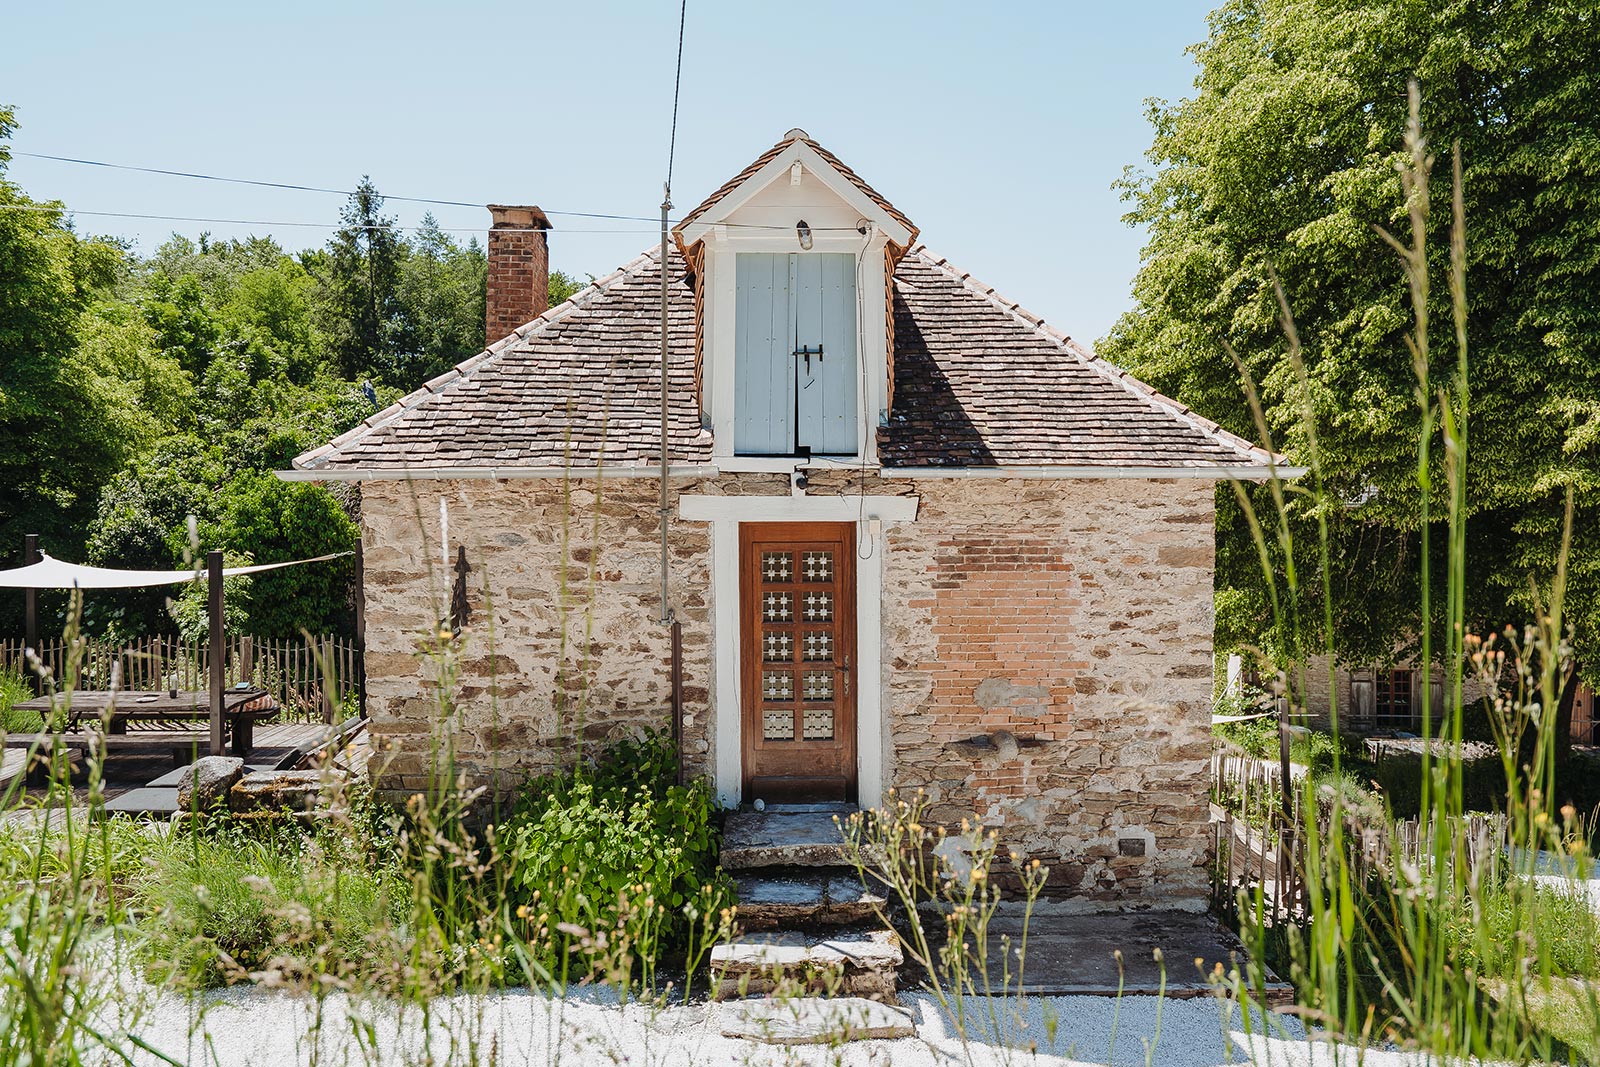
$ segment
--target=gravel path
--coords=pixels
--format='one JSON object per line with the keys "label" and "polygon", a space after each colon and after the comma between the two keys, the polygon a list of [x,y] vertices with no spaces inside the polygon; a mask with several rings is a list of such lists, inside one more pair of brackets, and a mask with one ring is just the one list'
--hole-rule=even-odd
{"label": "gravel path", "polygon": [[[179,1063],[255,1067],[374,1065],[445,1064],[572,1064],[581,1067],[680,1067],[691,1064],[785,1064],[848,1067],[950,1067],[978,1065],[1221,1067],[1225,1064],[1256,1063],[1301,1067],[1357,1063],[1356,1056],[1304,1041],[1294,1020],[1273,1016],[1270,1036],[1247,1036],[1236,1008],[1210,998],[1192,999],[1066,997],[1029,1000],[1022,1026],[1005,1026],[1005,1034],[1021,1040],[1013,1047],[977,1037],[965,1043],[931,998],[916,994],[901,998],[917,1022],[918,1036],[890,1041],[862,1041],[836,1046],[775,1046],[721,1036],[722,1004],[655,1009],[633,1004],[621,1008],[605,991],[579,990],[561,1002],[521,990],[485,997],[458,997],[436,1002],[427,1021],[416,1008],[400,1014],[389,1005],[349,1004],[339,995],[321,1002],[242,987],[192,999],[165,995],[144,1006],[137,1021],[123,1020],[149,1045]],[[1371,1067],[1395,1067],[1422,1061],[1383,1052],[1368,1054],[1363,1062]],[[137,1064],[162,1063],[155,1055],[135,1054]],[[968,1032],[988,1033],[987,1019],[979,1019]],[[1037,1053],[1026,1052],[1026,1041],[1037,1042]]]}

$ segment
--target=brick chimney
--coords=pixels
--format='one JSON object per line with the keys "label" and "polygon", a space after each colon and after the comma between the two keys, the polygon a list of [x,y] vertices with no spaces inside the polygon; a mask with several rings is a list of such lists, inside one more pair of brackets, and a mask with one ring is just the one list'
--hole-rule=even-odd
{"label": "brick chimney", "polygon": [[492,219],[487,248],[486,315],[486,343],[491,344],[507,336],[548,309],[548,231],[551,225],[546,215],[536,206],[488,205]]}

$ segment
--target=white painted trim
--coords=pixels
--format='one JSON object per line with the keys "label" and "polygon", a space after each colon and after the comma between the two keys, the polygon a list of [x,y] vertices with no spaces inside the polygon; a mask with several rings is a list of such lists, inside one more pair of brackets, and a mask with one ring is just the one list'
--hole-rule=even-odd
{"label": "white painted trim", "polygon": [[714,688],[711,699],[716,744],[715,785],[720,804],[734,808],[741,801],[742,781],[741,701],[739,661],[739,534],[736,522],[715,523],[711,530],[713,661]]}
{"label": "white painted trim", "polygon": [[1269,480],[1274,477],[1284,480],[1296,479],[1308,473],[1308,468],[1288,466],[1272,467],[1264,464],[1208,467],[1059,466],[920,467],[884,467],[880,473],[884,479],[908,478],[987,479],[1153,479]]}
{"label": "white painted trim", "polygon": [[[634,466],[580,467],[533,466],[483,467],[470,466],[431,468],[319,468],[280,470],[273,473],[280,479],[286,481],[398,481],[421,480],[493,480],[504,481],[538,479],[659,478],[659,468],[653,465]],[[714,476],[719,472],[717,465],[672,465],[668,477],[678,479],[696,479]]]}
{"label": "white painted trim", "polygon": [[[754,473],[767,472],[790,473],[796,470],[814,470],[837,469],[860,470],[862,465],[857,457],[849,456],[814,455],[807,457],[785,456],[718,456],[716,466],[719,472],[730,473]],[[876,466],[869,466],[869,472],[877,473]]]}
{"label": "white painted trim", "polygon": [[[1275,476],[1283,480],[1295,480],[1308,473],[1308,468],[1291,466],[1169,467],[1060,466],[880,468],[868,463],[867,470],[887,480],[935,478],[954,479],[1198,479],[1266,481]],[[623,478],[658,478],[655,466],[577,467],[462,467],[432,468],[317,468],[274,471],[280,480],[315,482],[441,480],[501,480]],[[862,465],[848,457],[813,456],[808,459],[784,457],[718,457],[717,463],[672,466],[668,475],[674,479],[701,479],[727,472],[787,472],[797,469],[856,469]],[[896,496],[867,499],[904,499]],[[840,518],[856,518],[855,512]]]}
{"label": "white painted trim", "polygon": [[[742,702],[740,688],[739,523],[754,521],[851,521],[856,523],[856,732],[858,801],[863,808],[880,806],[884,789],[885,728],[882,618],[884,533],[871,538],[872,518],[888,522],[915,520],[917,500],[911,497],[864,497],[866,519],[862,521],[862,498],[814,497],[719,497],[680,495],[680,518],[711,522],[713,660],[713,690],[711,701],[715,742],[715,786],[720,803],[736,807],[742,795]],[[870,554],[862,558],[863,539],[872,539]]]}
{"label": "white painted trim", "polygon": [[910,231],[863,192],[803,141],[795,140],[771,160],[710,208],[707,213],[686,226],[674,227],[674,233],[686,248],[703,239],[720,223],[724,222],[768,186],[786,176],[793,162],[798,161],[831,192],[869,221],[873,221],[900,246],[908,245],[911,237]]}
{"label": "white painted trim", "polygon": [[761,495],[741,496],[723,496],[680,494],[679,499],[679,518],[688,521],[707,521],[717,523],[748,521],[778,522],[829,521],[858,521],[874,518],[887,522],[914,521],[920,500],[914,496],[842,495],[786,497]]}
{"label": "white painted trim", "polygon": [[[884,785],[883,755],[886,741],[883,719],[884,694],[887,680],[882,669],[883,642],[881,620],[883,593],[882,560],[887,538],[880,532],[873,540],[868,523],[858,523],[856,542],[857,701],[856,705],[857,777],[858,804],[863,809],[881,808]],[[862,543],[872,539],[870,556],[864,559],[861,555]]]}

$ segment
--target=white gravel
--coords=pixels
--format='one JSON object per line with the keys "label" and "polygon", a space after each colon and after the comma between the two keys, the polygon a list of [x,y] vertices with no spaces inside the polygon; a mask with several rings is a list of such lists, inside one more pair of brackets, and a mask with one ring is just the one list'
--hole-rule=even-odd
{"label": "white gravel", "polygon": [[[1225,1064],[1256,1063],[1301,1067],[1357,1063],[1355,1052],[1305,1040],[1295,1020],[1272,1015],[1268,1034],[1248,1034],[1236,1006],[1210,998],[1190,999],[1068,997],[1029,999],[1021,1023],[1001,1021],[1005,1041],[995,1041],[985,1005],[978,1002],[967,1041],[931,998],[920,993],[901,997],[917,1021],[918,1037],[887,1041],[864,1041],[832,1046],[778,1046],[721,1037],[721,1004],[655,1009],[634,1003],[621,1007],[607,991],[576,990],[562,1001],[526,991],[442,999],[423,1012],[334,995],[322,1000],[243,987],[191,998],[169,995],[123,998],[102,1020],[111,1029],[125,1028],[177,1063],[256,1067],[443,1064],[573,1064],[579,1067],[677,1067],[690,1064],[767,1064],[934,1067],[975,1064],[1219,1067]],[[1368,1052],[1364,1065],[1391,1067],[1423,1061],[1387,1052]],[[134,1052],[140,1065],[166,1062],[149,1052]]]}

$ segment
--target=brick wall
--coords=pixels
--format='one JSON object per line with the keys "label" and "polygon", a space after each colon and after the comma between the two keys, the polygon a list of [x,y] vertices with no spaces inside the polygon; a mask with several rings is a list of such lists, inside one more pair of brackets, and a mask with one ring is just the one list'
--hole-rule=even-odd
{"label": "brick wall", "polygon": [[548,240],[549,220],[539,208],[490,205],[492,224],[488,234],[486,284],[486,344],[491,344],[509,335],[547,310],[549,275]]}
{"label": "brick wall", "polygon": [[950,826],[968,817],[999,831],[1002,840],[1051,866],[1051,891],[1097,904],[1139,902],[1201,907],[1206,894],[1209,835],[1206,800],[1211,664],[1213,486],[1208,482],[942,482],[918,482],[923,504],[917,523],[893,526],[886,560],[885,657],[891,668],[886,697],[894,785],[927,792],[937,819]]}

